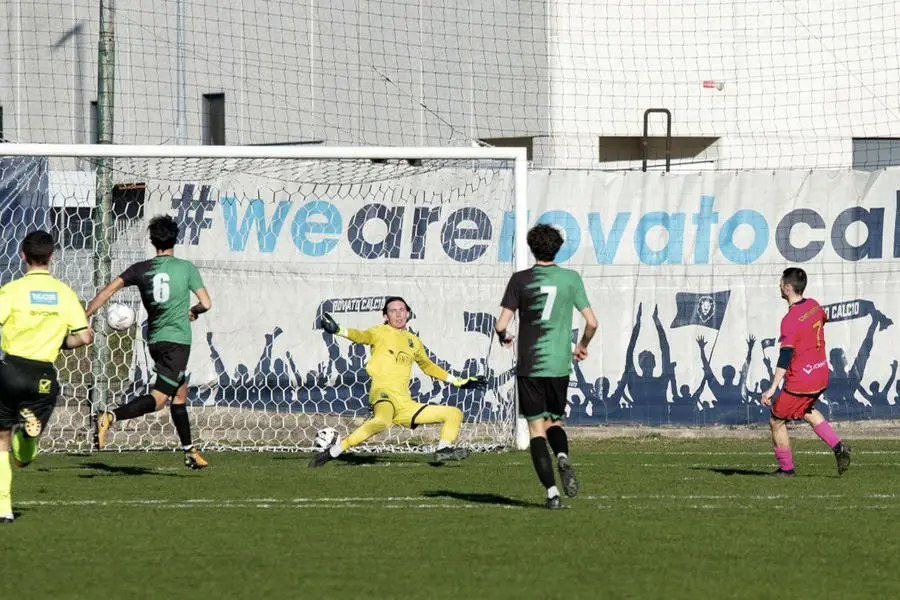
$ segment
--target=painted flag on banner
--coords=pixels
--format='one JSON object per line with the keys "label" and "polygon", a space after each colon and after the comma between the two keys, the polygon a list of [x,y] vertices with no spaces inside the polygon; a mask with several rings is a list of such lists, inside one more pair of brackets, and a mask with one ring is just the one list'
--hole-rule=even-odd
{"label": "painted flag on banner", "polygon": [[764,350],[775,346],[777,340],[773,337],[774,338],[765,338],[761,340],[761,348]]}
{"label": "painted flag on banner", "polygon": [[872,301],[861,299],[852,300],[829,304],[822,306],[826,314],[826,322],[831,323],[874,316],[879,322],[879,330],[883,330],[893,324],[893,321],[878,310]]}
{"label": "painted flag on banner", "polygon": [[680,327],[688,325],[698,325],[720,330],[730,296],[730,290],[718,292],[708,293],[700,293],[682,292],[676,293],[676,315],[671,325],[672,328]]}
{"label": "painted flag on banner", "polygon": [[[352,313],[381,312],[385,301],[388,296],[382,295],[374,295],[374,296],[331,298],[322,301],[319,305],[313,325],[313,329],[321,329],[320,319],[324,313]],[[410,318],[414,318],[415,314],[413,313]]]}

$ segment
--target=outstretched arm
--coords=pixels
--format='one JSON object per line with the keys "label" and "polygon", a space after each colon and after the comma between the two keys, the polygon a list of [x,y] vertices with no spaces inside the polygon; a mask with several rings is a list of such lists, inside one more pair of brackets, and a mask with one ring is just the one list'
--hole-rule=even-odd
{"label": "outstretched arm", "polygon": [[701,360],[704,372],[705,379],[715,378],[712,372],[710,362],[708,357],[706,356],[705,349],[707,342],[703,336],[698,336],[697,341],[699,347]]}
{"label": "outstretched arm", "polygon": [[896,378],[898,366],[898,361],[894,360],[891,364],[891,373],[890,377],[885,385],[884,389],[885,391],[885,395],[887,395],[888,391],[893,385]]}
{"label": "outstretched arm", "polygon": [[704,390],[706,386],[707,381],[705,376],[702,380],[700,385],[697,389],[692,395],[691,398],[694,402],[698,401]]}
{"label": "outstretched arm", "polygon": [[[669,379],[670,384],[672,397],[675,398],[678,396],[678,390],[676,382],[675,368],[678,363],[671,363],[671,371]],[[664,372],[665,375],[665,369]]]}
{"label": "outstretched arm", "polygon": [[857,391],[867,400],[871,402],[873,400],[874,396],[871,394],[860,384],[861,385],[857,385],[856,390]]}
{"label": "outstretched arm", "polygon": [[298,386],[304,385],[305,379],[297,367],[290,351],[286,351],[285,356],[289,366],[294,376],[294,378]]}
{"label": "outstretched arm", "polygon": [[220,381],[220,385],[227,385],[230,381],[230,377],[228,374],[220,354],[213,344],[213,332],[207,332],[207,340],[210,350],[210,355],[214,365],[214,368]]}
{"label": "outstretched arm", "polygon": [[738,384],[742,390],[746,388],[746,381],[749,370],[749,367],[751,360],[753,348],[756,340],[755,336],[750,335],[747,341],[748,348],[744,363],[741,369],[739,382]]}
{"label": "outstretched arm", "polygon": [[121,277],[117,277],[108,284],[89,302],[85,311],[87,317],[90,317],[106,303],[114,294],[125,286],[125,280]]}
{"label": "outstretched arm", "polygon": [[767,371],[769,381],[773,380],[774,374],[771,363],[771,359],[764,355],[763,359],[763,363]]}
{"label": "outstretched arm", "polygon": [[850,373],[851,377],[861,383],[862,378],[873,346],[874,336],[879,320],[879,314],[873,314],[871,323],[867,331],[856,358],[851,368]]}
{"label": "outstretched arm", "polygon": [[616,390],[609,396],[609,401],[614,403],[618,403],[625,393],[626,379],[623,377],[618,383]]}
{"label": "outstretched arm", "polygon": [[639,334],[640,330],[640,322],[642,314],[642,303],[639,304],[632,332],[626,351],[626,372],[631,371],[635,371],[634,358],[634,352]]}
{"label": "outstretched arm", "polygon": [[657,331],[660,344],[662,364],[661,366],[663,375],[670,373],[674,375],[674,365],[670,363],[671,359],[670,348],[664,328],[659,318],[658,309],[658,305],[656,305],[653,314],[653,320]]}
{"label": "outstretched arm", "polygon": [[375,340],[374,327],[366,330],[349,329],[338,324],[329,313],[323,313],[320,323],[323,329],[328,333],[346,338],[353,342],[368,345],[372,345]]}
{"label": "outstretched arm", "polygon": [[263,350],[254,372],[254,376],[261,376],[271,372],[271,361],[274,342],[277,337],[282,333],[282,329],[276,326],[272,334],[265,334],[265,341]]}

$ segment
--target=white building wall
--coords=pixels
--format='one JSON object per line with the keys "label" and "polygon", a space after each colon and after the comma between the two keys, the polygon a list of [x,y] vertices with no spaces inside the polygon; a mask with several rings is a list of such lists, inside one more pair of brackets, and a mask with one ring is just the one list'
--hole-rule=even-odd
{"label": "white building wall", "polygon": [[[673,135],[719,137],[706,166],[724,169],[850,167],[853,137],[900,137],[900,45],[896,3],[801,2],[672,0],[665,3],[480,0],[462,5],[431,0],[358,1],[184,0],[187,143],[201,142],[202,94],[225,92],[228,144],[284,143],[317,140],[330,144],[427,145],[465,144],[480,138],[526,136],[535,138],[535,160],[541,166],[576,168],[634,167],[634,163],[598,163],[598,136],[641,136],[646,108],[668,108],[673,112]],[[4,41],[0,45],[0,97],[7,140],[85,143],[90,139],[91,101],[96,99],[98,4],[95,0],[9,1],[2,7]],[[156,144],[175,143],[177,99],[177,0],[117,1],[115,142]],[[653,119],[652,135],[662,133],[661,119]],[[722,89],[702,87],[705,80],[722,83]]]}

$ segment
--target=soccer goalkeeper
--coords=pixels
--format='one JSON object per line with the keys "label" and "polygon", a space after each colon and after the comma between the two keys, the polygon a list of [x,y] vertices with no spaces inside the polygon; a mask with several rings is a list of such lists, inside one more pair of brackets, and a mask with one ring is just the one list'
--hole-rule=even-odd
{"label": "soccer goalkeeper", "polygon": [[435,455],[435,462],[441,462],[465,459],[469,454],[468,450],[453,445],[459,434],[463,418],[463,412],[455,407],[426,404],[413,401],[409,392],[412,363],[416,362],[425,374],[458,387],[465,388],[481,387],[486,384],[483,377],[458,378],[452,376],[429,359],[421,339],[406,329],[412,310],[402,297],[388,297],[382,309],[384,323],[363,331],[342,327],[326,312],[321,319],[321,325],[326,332],[344,337],[354,342],[372,346],[371,356],[366,368],[371,378],[370,400],[373,416],[340,442],[313,457],[309,467],[320,467],[346,450],[359,444],[395,424],[415,429],[419,425],[441,423],[440,439]]}

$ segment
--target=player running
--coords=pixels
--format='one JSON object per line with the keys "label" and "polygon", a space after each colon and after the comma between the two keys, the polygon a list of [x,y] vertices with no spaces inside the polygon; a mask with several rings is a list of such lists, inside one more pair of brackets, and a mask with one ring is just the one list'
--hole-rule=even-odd
{"label": "player running", "polygon": [[[93,336],[81,303],[72,289],[49,274],[48,267],[54,251],[54,240],[48,232],[32,231],[26,235],[21,246],[21,257],[26,266],[26,274],[0,288],[0,325],[2,329],[2,349],[5,355],[0,365],[0,523],[14,523],[11,501],[12,472],[9,453],[11,445],[13,462],[21,468],[30,464],[38,453],[38,439],[52,416],[59,390],[54,363],[61,349],[72,349],[91,343]],[[23,426],[11,433],[13,428],[21,422]]]}
{"label": "player running", "polygon": [[[850,466],[850,448],[843,444],[823,415],[813,406],[828,385],[829,375],[824,334],[826,313],[814,299],[802,297],[808,282],[804,269],[792,267],[784,270],[780,282],[780,296],[788,302],[788,311],[781,321],[779,357],[771,386],[761,396],[762,405],[771,406],[770,425],[775,455],[779,468],[773,474],[781,476],[793,476],[795,472],[786,421],[803,418],[832,450],[836,458],[838,474],[844,473]],[[783,380],[784,384],[781,392],[773,402],[773,397]]]}
{"label": "player running", "polygon": [[[152,218],[148,228],[150,240],[156,250],[156,257],[132,265],[100,291],[89,303],[86,312],[89,317],[102,307],[118,290],[128,286],[137,286],[148,315],[149,353],[155,364],[156,378],[151,393],[136,398],[112,411],[99,413],[97,426],[99,449],[105,448],[109,429],[115,421],[135,418],[162,409],[171,399],[170,414],[184,452],[184,464],[191,469],[201,469],[209,464],[193,446],[186,404],[187,392],[186,374],[192,338],[190,322],[211,309],[211,301],[198,270],[192,263],[173,256],[179,229],[174,219],[167,215]],[[192,291],[199,301],[194,305],[190,305]]]}
{"label": "player running", "polygon": [[571,338],[573,309],[580,311],[586,322],[584,332],[574,351],[574,359],[578,361],[587,358],[587,347],[597,329],[597,321],[588,301],[582,279],[578,273],[558,266],[553,261],[563,243],[562,234],[552,225],[541,224],[532,228],[527,235],[527,242],[536,262],[532,268],[514,273],[510,279],[501,302],[502,309],[495,325],[500,342],[509,346],[513,338],[505,332],[517,310],[520,320],[517,360],[517,387],[520,411],[528,422],[532,460],[539,479],[548,492],[545,507],[553,509],[562,507],[547,446],[548,441],[556,456],[564,490],[570,498],[579,492],[579,483],[569,461],[568,439],[562,425],[567,403],[567,392],[573,357]]}
{"label": "player running", "polygon": [[313,457],[309,463],[309,467],[320,467],[346,450],[360,444],[394,424],[414,429],[423,424],[441,424],[440,439],[433,459],[437,462],[466,459],[469,454],[469,450],[454,445],[459,435],[463,417],[462,411],[455,407],[420,403],[413,400],[409,391],[412,363],[416,363],[426,375],[462,388],[482,387],[485,381],[480,377],[461,378],[452,376],[429,358],[421,340],[407,329],[407,324],[412,315],[411,309],[402,297],[387,297],[382,311],[385,323],[363,331],[342,327],[326,312],[321,319],[321,325],[326,332],[346,338],[356,343],[371,345],[372,351],[366,369],[371,378],[369,399],[373,416],[341,441]]}

